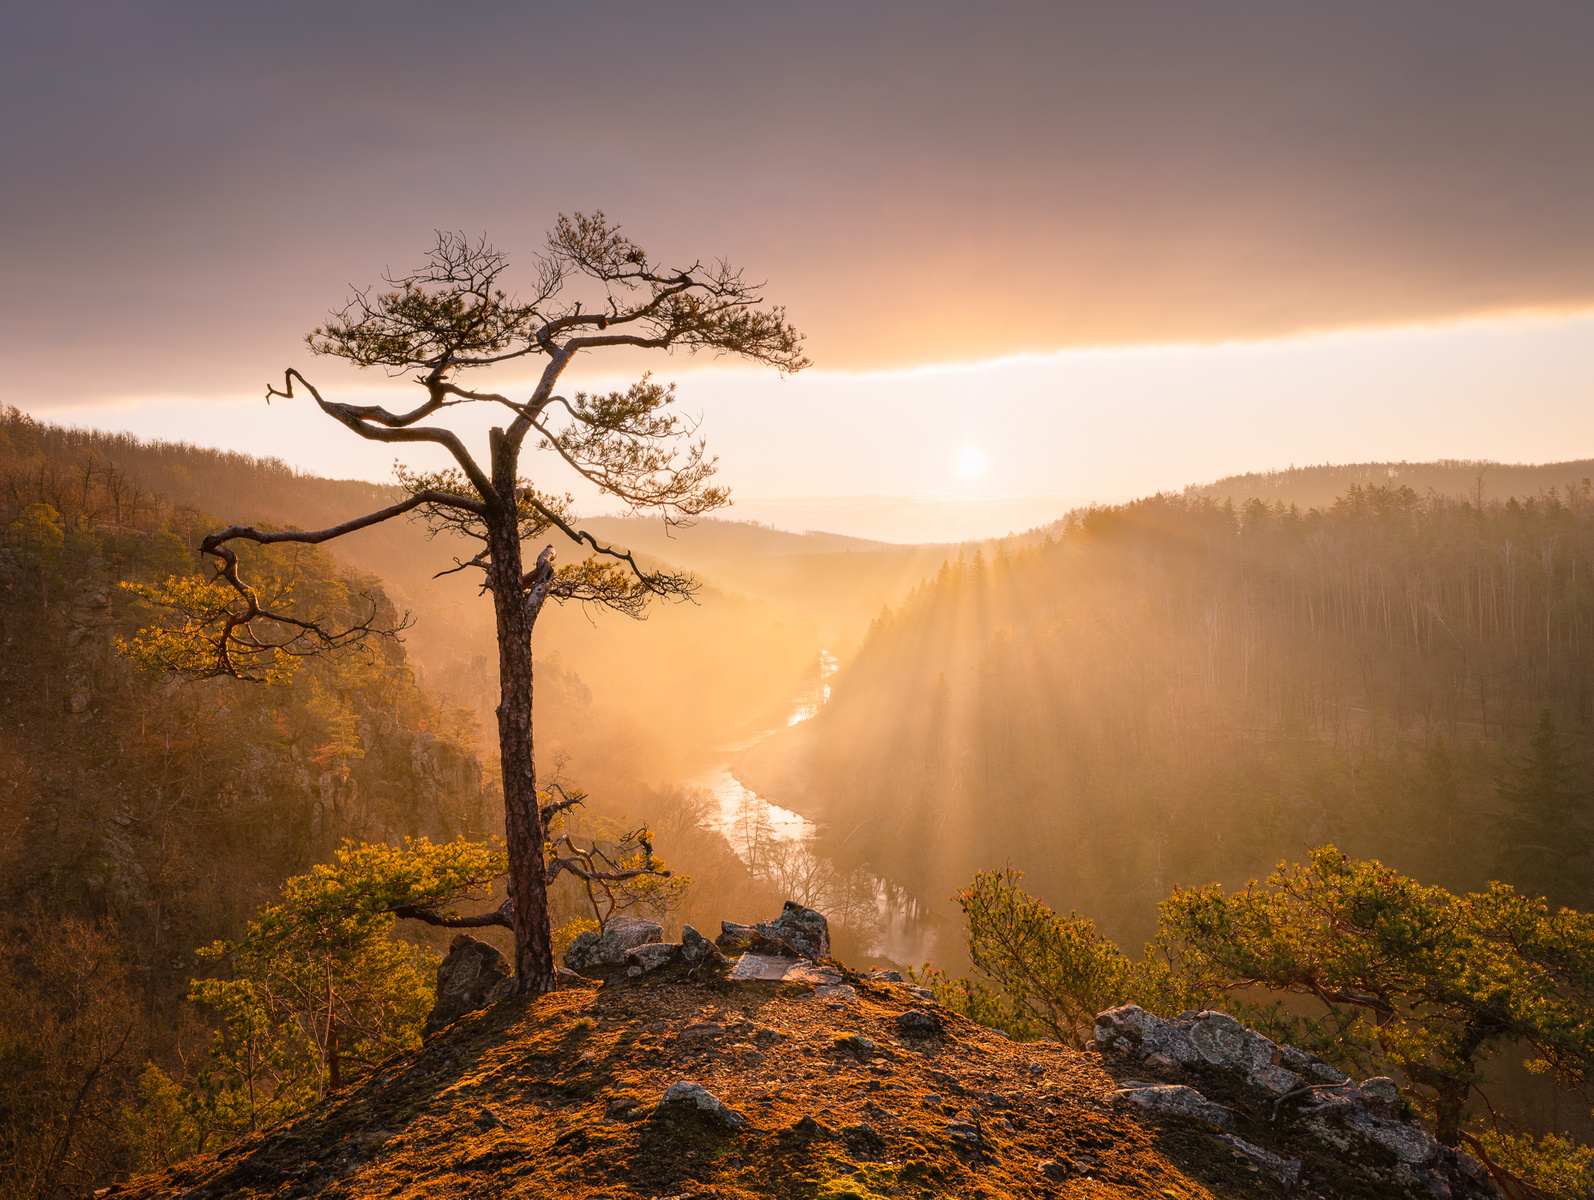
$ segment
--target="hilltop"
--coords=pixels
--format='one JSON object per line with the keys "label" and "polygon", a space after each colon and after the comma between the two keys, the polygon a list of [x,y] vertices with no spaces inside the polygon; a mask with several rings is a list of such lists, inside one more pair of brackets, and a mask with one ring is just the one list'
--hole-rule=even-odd
{"label": "hilltop", "polygon": [[745,982],[666,971],[581,981],[535,1001],[512,997],[464,1016],[415,1051],[389,1058],[359,1084],[285,1123],[128,1186],[95,1193],[126,1200],[184,1197],[439,1196],[743,1198],[756,1196],[872,1200],[898,1196],[1251,1198],[1294,1194],[1342,1200],[1492,1196],[1475,1163],[1438,1151],[1417,1126],[1379,1100],[1379,1086],[1324,1082],[1280,1096],[1300,1075],[1251,1061],[1270,1056],[1310,1073],[1327,1065],[1271,1043],[1216,1013],[1166,1023],[1130,1007],[1105,1014],[1096,1032],[1108,1050],[1074,1050],[1053,1042],[1018,1044],[933,1004],[921,990],[880,971],[864,976],[829,961],[787,974],[786,982]]}
{"label": "hilltop", "polygon": [[1475,504],[1548,494],[1553,488],[1565,496],[1580,490],[1587,494],[1590,477],[1594,477],[1594,459],[1541,464],[1513,464],[1482,460],[1440,460],[1414,463],[1404,461],[1314,465],[1232,475],[1209,483],[1188,485],[1183,494],[1188,501],[1203,498],[1240,504],[1253,499],[1305,508],[1326,508],[1353,486],[1410,487],[1422,496],[1431,492],[1445,498],[1470,500]]}

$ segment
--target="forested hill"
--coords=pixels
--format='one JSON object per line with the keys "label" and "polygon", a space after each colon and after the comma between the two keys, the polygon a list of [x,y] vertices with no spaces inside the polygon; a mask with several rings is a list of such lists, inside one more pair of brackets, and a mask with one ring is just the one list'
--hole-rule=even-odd
{"label": "forested hill", "polygon": [[755,782],[807,787],[805,808],[852,854],[925,898],[942,898],[982,868],[1011,863],[1052,903],[1091,914],[1131,945],[1150,928],[1155,902],[1175,884],[1242,881],[1324,842],[1385,861],[1424,880],[1465,889],[1502,877],[1570,904],[1589,906],[1586,758],[1594,708],[1594,506],[1583,491],[1483,506],[1383,486],[1353,489],[1323,509],[1307,511],[1160,496],[1079,516],[1061,537],[1011,555],[972,556],[949,566],[874,627],[857,658],[836,677],[826,711],[748,765]]}
{"label": "forested hill", "polygon": [[1209,483],[1188,485],[1184,490],[1185,499],[1231,500],[1238,506],[1258,497],[1270,505],[1281,502],[1304,509],[1329,506],[1352,487],[1409,487],[1421,496],[1431,492],[1446,498],[1471,500],[1475,504],[1525,497],[1574,496],[1589,497],[1594,469],[1594,459],[1544,464],[1511,464],[1480,460],[1442,460],[1422,463],[1392,462],[1314,465],[1228,476]]}

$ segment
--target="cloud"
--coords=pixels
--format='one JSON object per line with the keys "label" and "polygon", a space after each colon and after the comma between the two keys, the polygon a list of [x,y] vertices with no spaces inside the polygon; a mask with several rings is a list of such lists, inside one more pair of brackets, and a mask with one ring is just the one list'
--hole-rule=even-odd
{"label": "cloud", "polygon": [[1586,153],[1586,114],[1594,108],[1594,8],[1574,3],[1155,4],[1124,0],[1113,5],[717,4],[570,6],[373,4],[14,6],[0,32],[0,102],[13,117],[1,131],[0,233],[7,248],[0,345],[9,365],[0,398],[37,407],[112,394],[252,390],[303,353],[297,338],[353,286],[412,262],[437,226],[486,231],[518,260],[529,257],[556,211],[602,206],[651,249],[671,257],[728,256],[770,282],[826,367],[865,368],[1087,345],[1233,339],[1514,311],[1565,311],[1594,306],[1594,158]]}

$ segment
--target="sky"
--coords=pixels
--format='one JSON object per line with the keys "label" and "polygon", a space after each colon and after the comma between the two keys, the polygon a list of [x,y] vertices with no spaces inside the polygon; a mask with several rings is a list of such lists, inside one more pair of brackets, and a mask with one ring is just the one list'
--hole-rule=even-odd
{"label": "sky", "polygon": [[[682,357],[654,363],[702,421],[744,518],[902,540],[945,540],[1031,527],[1070,507],[1293,462],[1459,457],[1546,462],[1593,455],[1594,297],[1593,8],[1585,3],[1351,3],[719,4],[350,3],[327,6],[104,3],[0,9],[0,238],[6,262],[0,296],[0,400],[49,419],[256,450],[326,474],[386,478],[388,455],[319,425],[300,406],[260,403],[265,381],[307,361],[300,338],[353,287],[415,264],[437,228],[481,232],[526,266],[557,213],[602,208],[654,254],[670,261],[725,257],[746,269],[806,334],[814,369],[789,379]],[[620,383],[641,364],[592,361],[577,370],[588,387]],[[396,387],[314,365],[338,394]]]}

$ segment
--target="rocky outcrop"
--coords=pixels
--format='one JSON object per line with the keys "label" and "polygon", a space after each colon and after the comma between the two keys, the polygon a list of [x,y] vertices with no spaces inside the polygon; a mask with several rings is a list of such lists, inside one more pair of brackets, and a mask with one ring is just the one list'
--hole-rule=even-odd
{"label": "rocky outcrop", "polygon": [[448,954],[438,967],[435,1003],[422,1029],[422,1038],[429,1038],[465,1014],[490,1004],[511,993],[513,986],[512,971],[505,957],[498,949],[463,932],[452,940]]}
{"label": "rocky outcrop", "polygon": [[[1162,1080],[1121,1079],[1108,1101],[1119,1108],[1137,1108],[1160,1116],[1191,1119],[1220,1131],[1217,1138],[1291,1190],[1310,1172],[1303,1156],[1342,1161],[1364,1176],[1387,1181],[1391,1195],[1420,1190],[1448,1200],[1482,1200],[1499,1196],[1482,1165],[1464,1153],[1440,1145],[1414,1120],[1393,1079],[1375,1076],[1358,1084],[1330,1064],[1295,1047],[1277,1044],[1222,1012],[1185,1013],[1168,1021],[1131,1004],[1099,1013],[1095,1026],[1095,1046],[1108,1062],[1123,1067],[1152,1069]],[[1247,1131],[1265,1133],[1252,1142],[1235,1131],[1251,1115]]]}
{"label": "rocky outcrop", "polygon": [[655,922],[626,917],[614,917],[608,921],[600,932],[585,932],[576,937],[565,953],[565,964],[570,969],[587,977],[604,977],[627,969],[627,954],[635,948],[662,941],[662,926]]}
{"label": "rocky outcrop", "polygon": [[[1134,1008],[1102,1013],[1099,1054],[1048,1041],[1015,1043],[938,1005],[898,979],[783,956],[780,985],[694,977],[691,969],[659,968],[546,997],[515,996],[457,1019],[418,1048],[392,1057],[281,1127],[252,1135],[109,1194],[134,1200],[386,1195],[420,1180],[427,1195],[760,1196],[797,1189],[816,1196],[1212,1196],[1230,1200],[1275,1200],[1284,1194],[1354,1200],[1483,1200],[1493,1194],[1474,1162],[1439,1148],[1406,1114],[1397,1088],[1381,1077],[1353,1083],[1309,1055],[1273,1043],[1220,1013],[1188,1013],[1170,1022]],[[682,956],[708,942],[684,933],[680,945],[643,940],[625,951],[635,959]],[[1269,1066],[1322,1082],[1280,1096]],[[842,1003],[820,993],[830,986],[856,993]],[[841,983],[792,984],[811,975]]]}

